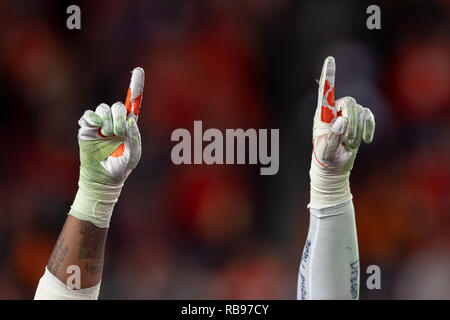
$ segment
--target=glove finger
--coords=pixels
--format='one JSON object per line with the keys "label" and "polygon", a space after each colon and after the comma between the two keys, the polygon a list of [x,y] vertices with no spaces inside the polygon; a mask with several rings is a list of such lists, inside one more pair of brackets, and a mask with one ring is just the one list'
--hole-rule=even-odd
{"label": "glove finger", "polygon": [[86,110],[82,117],[82,119],[84,119],[89,126],[94,127],[101,127],[103,122],[102,120],[96,113],[91,110]]}
{"label": "glove finger", "polygon": [[364,111],[364,107],[358,104],[356,104],[356,106],[354,114],[356,121],[356,137],[353,139],[348,141],[349,147],[355,149],[359,148],[361,142],[361,138],[363,133],[364,123],[365,118]]}
{"label": "glove finger", "polygon": [[325,147],[323,150],[323,158],[324,162],[328,162],[332,160],[335,156],[337,150],[342,140],[342,136],[345,130],[347,123],[347,119],[342,117],[338,117],[334,122],[332,126],[330,131],[327,136],[327,142]]}
{"label": "glove finger", "polygon": [[105,137],[112,136],[114,133],[113,122],[112,117],[111,110],[109,106],[103,103],[97,107],[95,112],[102,120],[102,124],[101,129],[99,133],[103,136]]}
{"label": "glove finger", "polygon": [[80,127],[78,133],[78,139],[83,140],[93,140],[99,138],[99,128],[101,127],[103,122],[101,118],[91,110],[87,110],[79,120],[78,123]]}
{"label": "glove finger", "polygon": [[324,62],[319,83],[318,96],[318,101],[316,111],[316,120],[318,120],[327,123],[332,123],[337,116],[336,111],[334,97],[335,73],[335,61],[333,57],[327,57]]}
{"label": "glove finger", "polygon": [[145,73],[143,69],[137,66],[132,72],[130,84],[127,94],[125,105],[127,112],[127,116],[129,115],[137,119],[139,114],[143,96]]}
{"label": "glove finger", "polygon": [[113,121],[113,131],[116,136],[120,136],[121,137],[125,135],[126,131],[126,114],[127,112],[125,107],[122,102],[117,102],[112,105],[111,110],[112,117]]}
{"label": "glove finger", "polygon": [[362,139],[365,143],[369,143],[372,142],[374,134],[375,128],[375,121],[373,113],[368,108],[364,108],[364,115],[363,128]]}
{"label": "glove finger", "polygon": [[[120,144],[113,150],[105,160],[101,162],[102,165],[105,169],[111,176],[113,178],[119,181],[124,179],[127,165],[129,163],[130,155],[130,148],[129,143],[127,139],[117,139],[110,142],[118,143],[115,141],[119,141]],[[114,104],[111,108],[112,127],[115,135],[118,136],[120,135],[125,136],[126,134],[126,113],[124,105],[119,102]],[[119,125],[122,120],[123,124]],[[120,142],[123,140],[123,143]],[[121,134],[121,130],[123,131]]]}
{"label": "glove finger", "polygon": [[136,121],[134,118],[130,117],[127,122],[128,124],[127,132],[127,136],[130,146],[130,160],[128,164],[128,173],[135,168],[140,159],[141,155],[141,138],[138,126]]}
{"label": "glove finger", "polygon": [[340,110],[342,111],[342,116],[347,119],[348,124],[347,125],[346,131],[344,135],[344,142],[347,144],[356,139],[357,131],[358,120],[357,105],[355,99],[349,97],[345,97],[338,100],[337,102],[340,106]]}

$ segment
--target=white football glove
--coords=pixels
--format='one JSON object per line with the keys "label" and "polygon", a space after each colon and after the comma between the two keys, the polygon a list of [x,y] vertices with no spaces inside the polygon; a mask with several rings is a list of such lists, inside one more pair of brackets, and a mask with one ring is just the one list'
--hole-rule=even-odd
{"label": "white football glove", "polygon": [[327,57],[324,62],[319,83],[318,98],[313,127],[313,148],[310,175],[311,181],[311,199],[308,207],[318,209],[336,205],[344,202],[352,198],[350,191],[349,178],[358,149],[362,140],[368,144],[372,141],[375,128],[374,116],[370,110],[361,106],[351,97],[345,97],[334,101],[335,74],[336,68],[334,57]]}

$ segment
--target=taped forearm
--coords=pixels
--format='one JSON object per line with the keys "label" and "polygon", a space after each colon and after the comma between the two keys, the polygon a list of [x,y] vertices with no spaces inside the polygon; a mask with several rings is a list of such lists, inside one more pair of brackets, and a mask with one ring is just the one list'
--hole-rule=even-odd
{"label": "taped forearm", "polygon": [[299,272],[297,298],[302,300],[311,299],[359,299],[359,258],[353,201],[349,200],[341,204],[327,208],[319,209],[310,208],[310,225],[307,239],[301,259]]}

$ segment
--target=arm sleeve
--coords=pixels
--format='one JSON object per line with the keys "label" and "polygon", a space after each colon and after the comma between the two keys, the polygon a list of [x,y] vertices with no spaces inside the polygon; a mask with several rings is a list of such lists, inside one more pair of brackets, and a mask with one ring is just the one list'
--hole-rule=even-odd
{"label": "arm sleeve", "polygon": [[308,235],[301,259],[299,270],[297,296],[299,300],[322,299],[359,299],[359,277],[360,273],[357,237],[353,203],[351,199],[337,205],[320,209],[310,208],[310,222]]}
{"label": "arm sleeve", "polygon": [[56,277],[46,268],[44,274],[41,278],[37,287],[35,295],[34,300],[97,300],[98,298],[100,287],[100,282],[93,287],[77,290],[71,289]]}

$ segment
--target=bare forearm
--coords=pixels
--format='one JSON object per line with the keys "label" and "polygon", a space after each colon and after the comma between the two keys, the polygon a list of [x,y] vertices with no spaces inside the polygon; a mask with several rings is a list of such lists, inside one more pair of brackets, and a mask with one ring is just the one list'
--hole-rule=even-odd
{"label": "bare forearm", "polygon": [[144,69],[135,67],[132,74],[125,104],[116,101],[111,107],[103,103],[98,106],[95,111],[86,110],[78,122],[80,126],[78,133],[78,141],[80,153],[80,172],[78,184],[78,190],[62,230],[48,262],[47,268],[40,280],[36,290],[35,299],[69,299],[90,300],[98,298],[103,269],[105,243],[112,213],[126,179],[138,163],[141,155],[141,138],[137,124],[137,120],[142,100],[144,81]]}
{"label": "bare forearm", "polygon": [[80,278],[81,288],[86,288],[91,287],[99,283],[102,276],[104,256],[104,251],[108,228],[100,228],[87,221],[80,220],[68,214],[66,221],[51,255],[47,266],[48,270],[62,282],[66,283],[68,278],[71,274],[68,270],[69,266],[77,266],[80,270]]}

